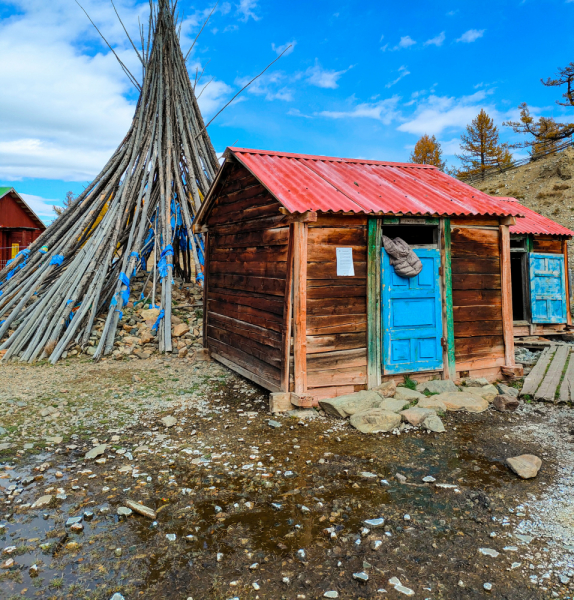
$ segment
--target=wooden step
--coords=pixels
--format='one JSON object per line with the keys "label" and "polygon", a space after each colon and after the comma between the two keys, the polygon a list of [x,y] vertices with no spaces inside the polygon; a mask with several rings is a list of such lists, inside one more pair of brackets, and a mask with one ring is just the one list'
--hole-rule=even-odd
{"label": "wooden step", "polygon": [[574,401],[574,359],[571,355],[570,360],[567,368],[564,379],[561,385],[560,391],[559,402],[567,402]]}
{"label": "wooden step", "polygon": [[530,373],[526,378],[521,392],[521,396],[528,395],[534,395],[538,388],[546,372],[546,369],[554,354],[555,347],[547,347],[542,352],[536,364]]}
{"label": "wooden step", "polygon": [[554,402],[557,388],[558,388],[567,359],[570,352],[570,347],[565,345],[559,346],[549,367],[545,377],[535,395],[535,399],[545,401]]}

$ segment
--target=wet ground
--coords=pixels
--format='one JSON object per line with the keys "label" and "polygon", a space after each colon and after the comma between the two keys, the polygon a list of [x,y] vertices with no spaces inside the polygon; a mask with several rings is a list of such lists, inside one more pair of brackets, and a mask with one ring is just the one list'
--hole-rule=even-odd
{"label": "wet ground", "polygon": [[[156,361],[92,363],[78,361],[55,367],[1,367],[0,424],[11,447],[0,451],[0,534],[1,562],[15,561],[0,571],[0,598],[84,598],[109,600],[116,591],[130,599],[316,599],[336,590],[341,598],[406,598],[410,589],[420,599],[496,598],[521,600],[571,597],[574,571],[574,547],[564,535],[524,535],[526,522],[542,524],[534,507],[564,478],[563,463],[570,461],[571,410],[526,405],[517,413],[448,414],[445,418],[446,434],[412,431],[398,435],[362,435],[344,421],[312,414],[270,417],[264,391],[212,362]],[[536,480],[519,480],[504,464],[505,457],[534,453],[545,460]],[[157,511],[156,521],[137,515],[118,518],[117,509],[133,499]],[[106,443],[106,453],[92,460],[83,459],[87,449]],[[547,427],[566,442],[546,444],[540,433]],[[47,507],[36,509],[29,506],[46,493],[54,496]],[[74,533],[65,521],[82,516],[83,531]],[[166,429],[160,418],[174,415],[178,424]],[[47,405],[57,408],[57,417],[40,415]],[[397,577],[404,589],[395,587]]]}

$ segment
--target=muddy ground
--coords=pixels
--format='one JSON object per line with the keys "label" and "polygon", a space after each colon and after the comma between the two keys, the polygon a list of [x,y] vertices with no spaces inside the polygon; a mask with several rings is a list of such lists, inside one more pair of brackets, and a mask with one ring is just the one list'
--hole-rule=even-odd
{"label": "muddy ground", "polygon": [[[35,598],[109,599],[116,593],[131,599],[315,599],[336,591],[340,599],[407,598],[405,591],[420,599],[494,598],[519,600],[572,597],[574,588],[573,435],[572,408],[525,403],[516,413],[486,412],[478,415],[450,413],[444,418],[447,433],[360,434],[345,421],[324,417],[314,411],[271,418],[265,392],[216,363],[163,359],[106,361],[97,364],[77,358],[54,366],[0,366],[0,550],[9,549],[0,556],[0,599]],[[504,464],[506,457],[533,452],[545,461],[536,480],[520,480]],[[135,514],[121,519],[116,512],[130,498],[157,511],[156,521]],[[67,518],[86,515],[81,533],[66,527]],[[85,453],[99,444],[108,444],[104,455],[85,461]],[[31,505],[43,495],[52,495],[49,506],[32,509]],[[384,518],[383,526],[365,526],[364,520]],[[160,420],[167,415],[178,421],[168,429]],[[398,577],[404,591],[388,582]]]}

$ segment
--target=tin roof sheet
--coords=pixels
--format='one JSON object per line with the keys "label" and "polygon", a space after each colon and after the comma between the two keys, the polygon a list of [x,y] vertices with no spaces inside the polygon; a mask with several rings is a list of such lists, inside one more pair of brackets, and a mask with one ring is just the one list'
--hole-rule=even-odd
{"label": "tin roof sheet", "polygon": [[519,203],[518,199],[506,197],[494,198],[504,204],[513,205],[519,205],[524,217],[516,219],[516,224],[510,227],[510,234],[534,234],[564,236],[574,236],[574,232],[550,219]]}
{"label": "tin roof sheet", "polygon": [[522,214],[522,205],[516,206],[510,203],[502,203],[481,191],[443,173],[435,166],[285,153],[232,147],[227,149],[227,153],[234,156],[261,181],[278,200],[292,213],[309,211],[370,213],[416,215],[469,216],[473,215],[518,216]]}

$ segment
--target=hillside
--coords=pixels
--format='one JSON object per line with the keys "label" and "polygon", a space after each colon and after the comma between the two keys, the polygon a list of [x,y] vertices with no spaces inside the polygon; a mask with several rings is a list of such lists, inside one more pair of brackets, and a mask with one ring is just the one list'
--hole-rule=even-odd
{"label": "hillside", "polygon": [[[517,198],[524,205],[553,220],[569,228],[574,230],[574,148],[571,147],[561,152],[548,156],[498,175],[488,177],[482,182],[474,182],[474,187],[494,196],[504,196]],[[574,244],[569,242],[569,268],[574,270]]]}

